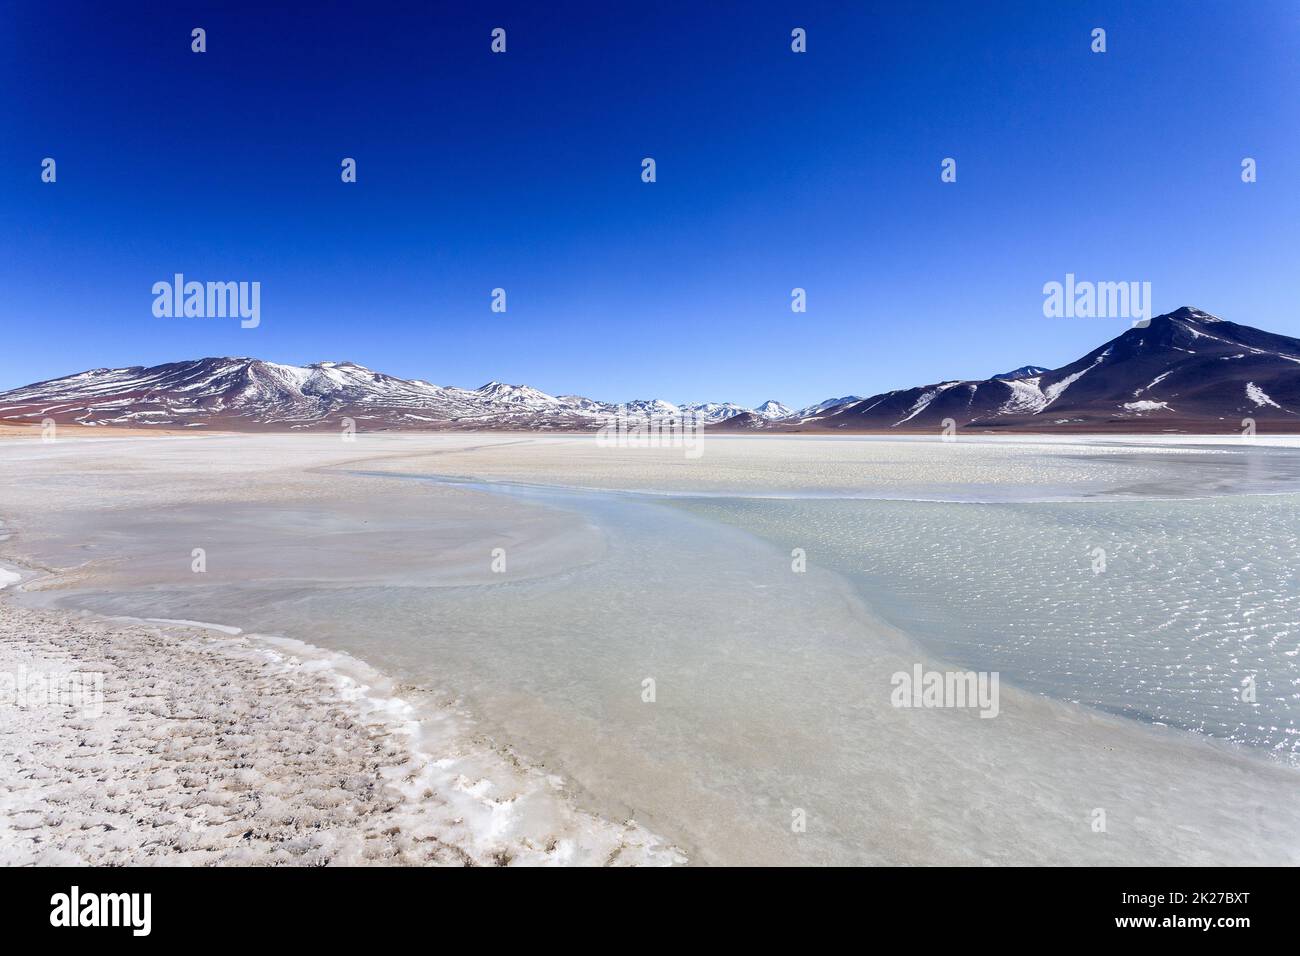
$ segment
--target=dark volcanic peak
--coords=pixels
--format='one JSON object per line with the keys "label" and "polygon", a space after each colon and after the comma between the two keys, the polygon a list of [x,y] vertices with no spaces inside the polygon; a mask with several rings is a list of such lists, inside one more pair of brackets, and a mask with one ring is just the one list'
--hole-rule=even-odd
{"label": "dark volcanic peak", "polygon": [[1042,366],[1026,365],[1012,371],[995,375],[991,377],[996,380],[1014,380],[1043,374],[1050,370]]}
{"label": "dark volcanic peak", "polygon": [[1219,322],[1223,320],[1211,314],[1198,309],[1192,306],[1184,306],[1157,318],[1189,320],[1204,322]]}
{"label": "dark volcanic peak", "polygon": [[1264,429],[1300,431],[1300,340],[1227,321],[1187,305],[1124,332],[1075,361],[1055,370],[1029,365],[985,380],[947,381],[866,397],[844,396],[793,412],[774,400],[752,410],[729,403],[676,404],[657,399],[617,404],[571,395],[556,397],[528,386],[493,381],[473,390],[397,378],[348,361],[293,366],[244,357],[212,357],[148,367],[97,369],[0,393],[0,421],[38,424],[47,417],[61,423],[231,429],[297,429],[337,426],[346,417],[364,428],[593,429],[619,413],[658,417],[692,413],[713,427],[738,430],[940,431],[950,423],[973,431],[1020,430],[1239,432],[1248,418]]}
{"label": "dark volcanic peak", "polygon": [[825,419],[824,427],[878,430],[914,429],[939,430],[949,418],[959,427],[975,430],[1019,429],[1241,431],[1244,418],[1287,431],[1300,425],[1300,340],[1229,322],[1191,307],[1185,307],[1154,318],[1143,328],[1131,328],[1071,364],[1023,377],[946,382],[876,395]]}

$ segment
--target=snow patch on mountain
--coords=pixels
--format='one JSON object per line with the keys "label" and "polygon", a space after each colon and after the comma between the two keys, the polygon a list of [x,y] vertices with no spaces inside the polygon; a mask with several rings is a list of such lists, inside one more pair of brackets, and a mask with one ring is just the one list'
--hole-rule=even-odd
{"label": "snow patch on mountain", "polygon": [[769,400],[754,409],[754,413],[763,418],[770,420],[786,418],[793,414],[793,411],[781,403],[774,400]]}
{"label": "snow patch on mountain", "polygon": [[1283,407],[1274,401],[1257,385],[1253,382],[1248,382],[1245,387],[1246,397],[1258,407],[1269,406],[1280,409]]}
{"label": "snow patch on mountain", "polygon": [[999,410],[999,414],[1034,414],[1045,407],[1047,400],[1040,386],[1041,376],[1037,376],[1026,379],[1003,380],[1003,384],[1011,389],[1011,395]]}
{"label": "snow patch on mountain", "polygon": [[560,399],[529,386],[521,386],[492,381],[475,390],[479,395],[492,404],[521,407],[540,410],[565,405]]}
{"label": "snow patch on mountain", "polygon": [[850,395],[826,400],[817,404],[805,407],[794,413],[791,417],[796,420],[803,422],[817,418],[825,413],[863,401],[863,397]]}
{"label": "snow patch on mountain", "polygon": [[917,400],[904,418],[893,424],[899,425],[911,420],[923,411],[942,393],[961,384],[960,380],[942,383],[930,391],[922,394]]}
{"label": "snow patch on mountain", "polygon": [[1102,363],[1109,351],[1100,355],[1095,359],[1093,364],[1084,368],[1049,386],[1044,391],[1045,404],[1038,411],[1044,410],[1058,400],[1071,385]]}
{"label": "snow patch on mountain", "polygon": [[1137,398],[1146,391],[1158,384],[1174,372],[1173,368],[1162,373],[1152,380],[1148,385],[1140,387],[1134,391],[1133,396]]}
{"label": "snow patch on mountain", "polygon": [[1009,381],[1028,378],[1036,376],[1040,376],[1050,371],[1048,368],[1032,365],[1026,365],[1017,369],[992,376],[991,380]]}
{"label": "snow patch on mountain", "polygon": [[750,411],[748,408],[728,402],[724,403],[709,402],[707,403],[684,403],[680,407],[683,411],[697,416],[707,424],[726,420]]}

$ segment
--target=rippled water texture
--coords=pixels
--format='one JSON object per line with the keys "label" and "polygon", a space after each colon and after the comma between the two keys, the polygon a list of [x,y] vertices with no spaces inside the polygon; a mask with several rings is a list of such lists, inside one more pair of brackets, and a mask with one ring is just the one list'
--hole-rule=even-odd
{"label": "rippled water texture", "polygon": [[[978,505],[879,501],[700,501],[691,509],[779,540],[864,582],[875,608],[945,657],[973,669],[994,670],[1027,688],[1125,715],[1237,741],[1290,757],[1300,754],[1300,582],[1300,496],[1283,495],[1174,501],[1007,504]],[[1256,704],[1242,705],[1252,690]]]}

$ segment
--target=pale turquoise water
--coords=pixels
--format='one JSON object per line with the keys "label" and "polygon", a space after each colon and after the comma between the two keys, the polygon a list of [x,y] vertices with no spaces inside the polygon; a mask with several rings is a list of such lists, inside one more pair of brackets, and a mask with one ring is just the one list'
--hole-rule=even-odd
{"label": "pale turquoise water", "polygon": [[885,501],[699,499],[681,504],[695,513],[745,528],[789,548],[803,547],[810,561],[847,574],[864,586],[874,608],[937,653],[973,669],[995,670],[1026,688],[1123,715],[1234,741],[1289,759],[1300,753],[1300,495],[1271,495],[1159,501],[991,504]]}

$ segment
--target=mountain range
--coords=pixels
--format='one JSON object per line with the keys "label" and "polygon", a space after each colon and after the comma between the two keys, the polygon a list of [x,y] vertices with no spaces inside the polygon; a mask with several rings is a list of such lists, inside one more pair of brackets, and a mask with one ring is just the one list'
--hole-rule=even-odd
{"label": "mountain range", "polygon": [[295,366],[248,358],[204,358],[155,366],[92,370],[0,393],[0,423],[38,425],[47,418],[62,424],[231,430],[296,430],[337,427],[351,418],[359,429],[470,429],[583,430],[596,428],[618,413],[668,418],[692,412],[713,428],[730,431],[937,432],[947,427],[965,431],[1107,431],[1240,432],[1243,419],[1253,419],[1260,430],[1300,431],[1300,340],[1233,323],[1188,306],[1126,331],[1073,362],[1056,369],[1028,365],[981,380],[950,380],[864,397],[849,395],[794,411],[773,400],[752,409],[730,403],[673,403],[658,399],[624,403],[604,402],[576,395],[553,396],[528,386],[491,382],[474,390],[398,378],[347,361]]}

